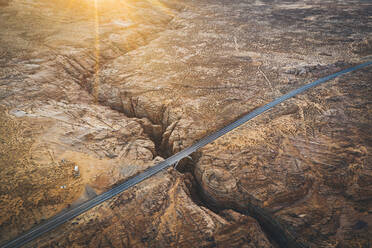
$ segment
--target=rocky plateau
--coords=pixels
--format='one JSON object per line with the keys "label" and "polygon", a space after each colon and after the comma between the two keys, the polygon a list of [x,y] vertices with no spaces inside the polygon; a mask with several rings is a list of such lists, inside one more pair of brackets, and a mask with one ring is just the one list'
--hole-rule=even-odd
{"label": "rocky plateau", "polygon": [[[319,78],[372,59],[372,2],[364,0],[60,0],[0,0],[0,243],[11,239],[60,212],[87,200],[134,176],[251,111],[290,91]],[[174,168],[167,169],[31,242],[28,247],[326,247],[372,247],[372,67],[367,67],[310,90],[283,103],[203,148]]]}

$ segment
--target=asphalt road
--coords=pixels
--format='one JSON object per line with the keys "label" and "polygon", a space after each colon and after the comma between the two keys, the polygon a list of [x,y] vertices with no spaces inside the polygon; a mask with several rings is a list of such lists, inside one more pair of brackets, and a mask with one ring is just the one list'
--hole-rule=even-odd
{"label": "asphalt road", "polygon": [[365,67],[372,64],[372,60],[341,71],[305,85],[284,95],[265,105],[251,112],[239,119],[210,135],[203,138],[191,146],[170,157],[132,178],[104,193],[92,199],[73,208],[66,210],[47,220],[43,223],[33,228],[21,235],[1,246],[3,248],[15,248],[20,247],[37,238],[49,231],[59,226],[94,207],[128,189],[161,171],[166,168],[171,166],[201,148],[227,133],[268,110],[290,98],[318,85],[333,79],[339,76]]}

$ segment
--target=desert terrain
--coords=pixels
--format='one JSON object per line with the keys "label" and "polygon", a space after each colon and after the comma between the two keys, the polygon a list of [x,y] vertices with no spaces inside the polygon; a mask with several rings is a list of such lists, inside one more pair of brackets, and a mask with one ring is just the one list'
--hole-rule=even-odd
{"label": "desert terrain", "polygon": [[[372,2],[363,0],[81,0],[0,0],[0,243],[7,241],[60,212],[102,193],[194,143],[245,114],[294,89],[319,78],[372,59]],[[372,68],[368,67],[331,81],[289,100],[203,148],[174,168],[167,169],[28,244],[28,247],[352,247],[371,247],[372,238]]]}

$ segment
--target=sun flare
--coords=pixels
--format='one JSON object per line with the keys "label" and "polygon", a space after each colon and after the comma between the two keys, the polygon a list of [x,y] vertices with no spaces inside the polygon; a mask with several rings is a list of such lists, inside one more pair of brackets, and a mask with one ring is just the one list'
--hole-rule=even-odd
{"label": "sun flare", "polygon": [[95,61],[94,70],[94,75],[92,87],[92,94],[96,102],[98,101],[99,95],[100,80],[101,54],[100,48],[101,44],[100,30],[103,25],[107,25],[109,23],[127,23],[138,24],[150,22],[153,22],[152,18],[143,14],[143,8],[150,8],[159,14],[159,21],[164,18],[174,18],[174,12],[162,2],[158,0],[146,0],[138,4],[138,1],[132,0],[69,0],[67,3],[60,0],[57,0],[58,3],[63,5],[72,11],[76,15],[88,15],[92,19],[94,27],[94,57]]}
{"label": "sun flare", "polygon": [[95,68],[95,73],[94,78],[93,91],[92,89],[93,96],[96,102],[98,101],[98,97],[100,78],[100,57],[99,30],[99,24],[98,5],[98,0],[94,0],[94,10],[95,30],[95,63],[96,61]]}

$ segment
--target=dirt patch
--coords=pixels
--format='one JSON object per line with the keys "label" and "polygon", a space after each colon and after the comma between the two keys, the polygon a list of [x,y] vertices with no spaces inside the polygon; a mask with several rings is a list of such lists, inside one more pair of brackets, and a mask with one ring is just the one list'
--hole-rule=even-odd
{"label": "dirt patch", "polygon": [[57,163],[50,156],[49,163],[39,164],[33,159],[33,155],[31,151],[33,143],[33,130],[28,122],[16,120],[9,115],[4,107],[0,107],[0,174],[1,178],[0,195],[0,209],[2,213],[0,221],[0,240],[3,241],[17,234],[30,228],[42,220],[50,217],[57,213],[75,199],[82,193],[82,183],[80,178],[74,172],[74,168],[75,164],[67,161]]}

